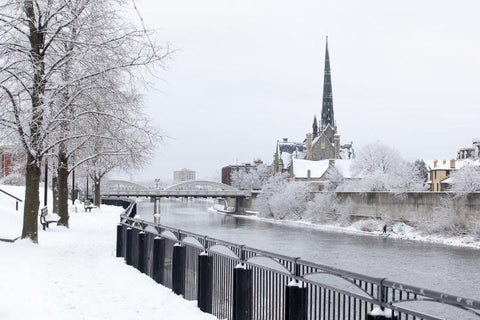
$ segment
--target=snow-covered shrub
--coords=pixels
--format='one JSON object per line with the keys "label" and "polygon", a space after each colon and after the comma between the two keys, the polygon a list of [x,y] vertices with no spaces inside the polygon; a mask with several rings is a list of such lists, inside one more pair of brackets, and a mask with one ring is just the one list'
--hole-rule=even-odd
{"label": "snow-covered shrub", "polygon": [[286,184],[288,183],[288,179],[289,175],[285,173],[281,173],[273,175],[269,178],[262,188],[262,192],[259,195],[256,202],[256,208],[259,212],[259,215],[263,217],[273,217],[273,215],[270,204],[270,199],[276,194],[280,192],[284,189]]}
{"label": "snow-covered shrub", "polygon": [[14,173],[0,179],[0,184],[9,185],[21,186],[25,185],[25,176],[19,173]]}
{"label": "snow-covered shrub", "polygon": [[273,195],[269,200],[270,208],[275,219],[291,219],[296,220],[302,218],[306,210],[307,203],[310,197],[311,188],[308,184],[297,182],[288,182],[282,191]]}
{"label": "snow-covered shrub", "polygon": [[232,171],[230,177],[231,175],[231,185],[239,189],[261,189],[266,182],[270,176],[270,168],[263,164],[259,164],[255,169],[251,169],[247,172],[243,170]]}
{"label": "snow-covered shrub", "polygon": [[352,171],[357,178],[346,182],[337,190],[342,191],[360,191],[364,192],[373,191],[392,191],[396,193],[401,193],[409,191],[421,191],[425,189],[423,173],[418,165],[409,163],[404,160],[397,151],[387,146],[377,142],[367,145],[359,151],[357,157],[352,164]]}
{"label": "snow-covered shrub", "polygon": [[305,212],[307,203],[309,199],[311,190],[308,184],[297,182],[288,182],[288,174],[276,174],[268,179],[262,189],[262,191],[257,200],[257,210],[259,211],[259,215],[265,217],[271,217],[277,219],[301,219]]}
{"label": "snow-covered shrub", "polygon": [[379,226],[379,222],[377,220],[371,219],[367,219],[365,220],[361,220],[357,222],[354,223],[354,226],[360,230],[362,231],[371,232],[378,230]]}
{"label": "snow-covered shrub", "polygon": [[476,221],[472,223],[472,228],[471,232],[474,237],[476,237],[476,239],[480,239],[480,221]]}
{"label": "snow-covered shrub", "polygon": [[418,218],[416,222],[416,227],[420,230],[428,234],[462,235],[467,231],[467,226],[465,217],[459,211],[454,198],[450,197],[443,197],[438,205],[435,209],[434,212],[423,217]]}
{"label": "snow-covered shrub", "polygon": [[352,200],[348,199],[342,203],[339,200],[333,192],[327,192],[323,193],[317,193],[312,201],[307,204],[307,210],[306,208],[305,218],[312,222],[317,223],[332,223],[334,222],[343,225],[350,221],[351,209],[351,201]]}
{"label": "snow-covered shrub", "polygon": [[451,174],[452,185],[452,189],[457,195],[462,196],[469,194],[467,193],[475,192],[480,190],[480,166],[467,165]]}

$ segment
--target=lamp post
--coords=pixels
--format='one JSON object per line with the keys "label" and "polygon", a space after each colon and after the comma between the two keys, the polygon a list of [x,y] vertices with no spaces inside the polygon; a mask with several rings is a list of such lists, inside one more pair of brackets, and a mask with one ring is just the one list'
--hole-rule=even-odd
{"label": "lamp post", "polygon": [[48,206],[47,205],[47,198],[48,180],[48,161],[46,157],[45,158],[45,165],[44,182],[44,207]]}
{"label": "lamp post", "polygon": [[72,189],[71,191],[72,205],[76,204],[75,203],[75,171],[73,168],[72,173]]}

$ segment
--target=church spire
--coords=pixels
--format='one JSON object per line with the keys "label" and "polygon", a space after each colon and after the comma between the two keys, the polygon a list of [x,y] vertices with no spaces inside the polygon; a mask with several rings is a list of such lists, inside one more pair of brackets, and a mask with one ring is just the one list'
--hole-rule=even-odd
{"label": "church spire", "polygon": [[332,87],[331,78],[330,64],[328,46],[328,37],[327,35],[326,40],[325,62],[324,75],[323,98],[321,120],[321,128],[323,129],[330,124],[334,129],[335,127],[333,105]]}
{"label": "church spire", "polygon": [[317,115],[314,115],[314,119],[312,127],[313,131],[313,139],[315,139],[318,135],[318,122],[316,116]]}

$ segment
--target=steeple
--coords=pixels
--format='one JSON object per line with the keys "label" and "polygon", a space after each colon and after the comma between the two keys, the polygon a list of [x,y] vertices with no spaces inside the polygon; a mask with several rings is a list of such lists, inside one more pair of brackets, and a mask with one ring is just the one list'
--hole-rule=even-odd
{"label": "steeple", "polygon": [[323,100],[321,118],[321,129],[322,131],[329,123],[334,129],[335,127],[333,105],[332,87],[331,78],[330,64],[328,46],[328,35],[326,39],[325,64],[324,73]]}
{"label": "steeple", "polygon": [[314,115],[314,119],[312,127],[313,131],[312,134],[313,132],[313,139],[315,139],[318,135],[318,122],[316,116],[317,115]]}

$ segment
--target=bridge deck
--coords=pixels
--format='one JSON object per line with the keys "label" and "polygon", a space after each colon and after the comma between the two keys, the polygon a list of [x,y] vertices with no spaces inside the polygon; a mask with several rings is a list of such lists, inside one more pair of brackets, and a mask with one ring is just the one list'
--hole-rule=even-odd
{"label": "bridge deck", "polygon": [[253,193],[249,190],[137,190],[135,191],[111,191],[102,193],[102,196],[111,197],[203,197],[201,198],[208,197],[216,198],[223,197],[251,197]]}

